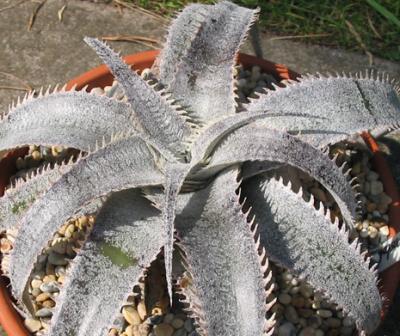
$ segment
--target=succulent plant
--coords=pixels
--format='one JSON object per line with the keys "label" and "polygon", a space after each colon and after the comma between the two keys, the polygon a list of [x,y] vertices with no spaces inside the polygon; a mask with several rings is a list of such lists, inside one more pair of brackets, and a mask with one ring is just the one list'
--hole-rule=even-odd
{"label": "succulent plant", "polygon": [[[39,169],[37,173],[11,187],[0,200],[0,230],[16,227],[17,231],[12,253],[3,260],[4,271],[10,278],[12,292],[26,315],[33,312],[26,295],[30,276],[38,256],[56,231],[66,220],[85,212],[97,212],[96,222],[68,272],[68,278],[57,299],[49,331],[50,335],[105,335],[119,315],[121,307],[145,270],[163,248],[169,294],[172,299],[173,279],[178,276],[178,284],[201,335],[261,335],[273,333],[274,317],[269,311],[274,301],[269,299],[273,288],[268,258],[296,273],[326,295],[353,318],[360,333],[371,334],[379,324],[382,301],[377,285],[377,272],[356,240],[350,243],[348,233],[352,228],[357,211],[356,192],[347,172],[327,156],[326,147],[364,130],[385,130],[398,122],[400,106],[398,89],[388,79],[370,74],[363,76],[306,76],[262,93],[239,111],[234,88],[233,71],[238,50],[257,17],[257,12],[223,1],[213,5],[190,5],[179,14],[170,27],[165,45],[152,70],[158,80],[157,86],[144,80],[104,43],[90,37],[85,40],[107,65],[127,97],[127,102],[79,91],[56,90],[27,96],[2,117],[0,124],[0,152],[28,145],[58,145],[81,150],[80,156],[75,160]],[[342,221],[331,221],[331,214],[321,205],[316,210],[313,199],[304,201],[301,190],[294,192],[289,184],[269,173],[276,165],[292,165],[308,174],[326,187],[340,208]],[[174,245],[182,251],[187,273],[176,275],[172,267]]]}

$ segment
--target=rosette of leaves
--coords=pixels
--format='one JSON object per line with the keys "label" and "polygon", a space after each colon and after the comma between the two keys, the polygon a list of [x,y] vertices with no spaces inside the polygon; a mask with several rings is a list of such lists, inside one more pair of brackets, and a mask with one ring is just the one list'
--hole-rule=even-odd
{"label": "rosette of leaves", "polygon": [[[233,72],[237,53],[258,13],[224,1],[213,5],[190,5],[181,12],[170,26],[165,45],[152,70],[159,80],[156,85],[144,80],[104,43],[90,37],[85,40],[107,65],[127,97],[127,102],[79,91],[55,90],[35,97],[32,93],[10,108],[0,121],[0,152],[29,145],[57,145],[81,150],[80,158],[52,167],[42,168],[25,181],[20,181],[0,199],[0,229],[14,228],[18,231],[11,254],[3,259],[4,271],[10,278],[12,292],[26,315],[33,313],[26,295],[31,274],[38,256],[60,226],[67,220],[83,212],[98,211],[95,225],[68,271],[68,277],[57,299],[49,331],[50,335],[105,335],[119,317],[121,307],[147,267],[163,249],[169,293],[172,298],[172,251],[175,243],[182,250],[187,271],[178,282],[201,335],[261,335],[273,333],[274,317],[269,311],[274,301],[269,299],[273,286],[267,257],[291,270],[327,296],[353,318],[360,333],[371,334],[379,324],[382,301],[377,285],[376,272],[368,257],[362,255],[357,241],[349,242],[348,231],[352,229],[357,206],[356,195],[347,173],[325,154],[327,146],[364,130],[388,129],[397,122],[400,108],[398,89],[385,78],[374,76],[308,76],[265,92],[239,110],[235,98]],[[265,173],[279,164],[290,165],[307,173],[324,186],[339,206],[343,223],[332,222],[330,213],[321,204],[317,210],[312,200],[304,201],[302,191],[294,192],[288,184]],[[252,206],[252,219],[242,208],[241,197],[246,197],[246,204]]]}

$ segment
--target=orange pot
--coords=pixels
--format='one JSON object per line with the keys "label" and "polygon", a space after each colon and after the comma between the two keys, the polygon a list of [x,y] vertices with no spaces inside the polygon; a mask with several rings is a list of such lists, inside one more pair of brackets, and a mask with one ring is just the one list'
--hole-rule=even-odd
{"label": "orange pot", "polygon": [[[12,298],[7,289],[8,280],[1,276],[0,283],[0,323],[3,327],[9,336],[28,336],[29,334],[24,325],[22,319],[13,307]],[[297,79],[300,75],[284,66],[246,54],[238,54],[238,63],[242,64],[245,68],[254,65],[259,65],[263,72],[273,75],[277,80],[288,79]],[[80,89],[87,85],[89,90],[95,87],[104,87],[112,83],[113,77],[105,65],[101,65],[73,79],[66,84],[68,90],[75,86]],[[28,149],[20,149],[10,153],[0,161],[0,195],[2,195],[7,184],[10,176],[16,172],[15,162],[17,157],[25,155]],[[159,51],[148,51],[126,56],[124,59],[127,64],[133,65],[135,69],[140,71],[151,67]],[[384,292],[394,293],[397,285],[397,280],[395,281],[384,272],[382,280],[384,288]],[[393,268],[397,269],[397,276],[393,279],[399,279],[400,275],[400,262]],[[395,220],[391,219],[390,223],[395,222],[399,222],[400,211],[397,211]],[[388,300],[392,301],[393,295],[390,295]],[[390,188],[395,185],[391,181]],[[386,286],[390,289],[390,291],[386,291]],[[385,191],[388,187],[385,183]]]}

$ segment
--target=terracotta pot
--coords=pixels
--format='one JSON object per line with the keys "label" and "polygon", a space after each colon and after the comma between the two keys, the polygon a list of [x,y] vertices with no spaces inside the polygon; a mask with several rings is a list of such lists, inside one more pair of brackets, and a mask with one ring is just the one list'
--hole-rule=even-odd
{"label": "terracotta pot", "polygon": [[[8,334],[10,336],[28,336],[29,334],[24,325],[22,319],[13,307],[12,299],[7,289],[8,282],[5,277],[1,277],[0,282],[0,323]],[[66,84],[68,90],[75,86],[79,90],[87,85],[89,90],[95,87],[103,87],[111,84],[113,78],[105,65],[101,65],[73,79]],[[301,76],[283,65],[274,63],[245,54],[238,54],[238,63],[240,63],[245,67],[249,67],[253,65],[259,65],[262,71],[273,75],[277,80],[288,79],[296,79]],[[22,156],[27,153],[27,149],[20,149],[10,153],[0,161],[0,195],[2,195],[11,175],[16,172],[15,162],[17,157]],[[148,51],[127,56],[124,59],[128,64],[133,65],[135,69],[140,71],[146,68],[150,68],[159,52],[160,51]],[[398,283],[387,277],[385,271],[383,279],[383,284],[392,290],[394,288],[393,293]],[[395,279],[399,279],[400,267],[396,267],[397,271]],[[390,182],[390,189],[394,186],[393,182]],[[397,211],[397,223],[399,216],[399,211]],[[395,208],[399,210],[397,201]],[[389,180],[394,178],[390,175]],[[389,194],[394,199],[399,200],[399,198],[394,198]],[[395,221],[391,219],[391,223]],[[385,183],[385,188],[388,188]],[[398,262],[397,266],[400,266]],[[386,293],[386,287],[384,289]]]}

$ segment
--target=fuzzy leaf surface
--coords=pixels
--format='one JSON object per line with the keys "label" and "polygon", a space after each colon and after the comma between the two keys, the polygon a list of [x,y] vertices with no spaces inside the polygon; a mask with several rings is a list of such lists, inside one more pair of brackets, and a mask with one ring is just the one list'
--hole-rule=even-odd
{"label": "fuzzy leaf surface", "polygon": [[382,301],[377,287],[376,276],[373,271],[369,269],[368,261],[361,256],[354,245],[349,244],[347,231],[339,230],[338,222],[332,224],[329,213],[325,215],[325,210],[322,205],[318,212],[313,205],[313,201],[305,202],[300,194],[296,194],[280,180],[257,177],[249,181],[245,188],[244,192],[259,224],[261,243],[265,248],[270,258],[304,278],[317,290],[323,291],[330,298],[353,317],[359,330],[363,330],[368,334],[372,333],[379,324]]}
{"label": "fuzzy leaf surface", "polygon": [[160,211],[151,206],[150,202],[141,196],[139,191],[131,189],[113,194],[97,216],[94,229],[82,249],[74,260],[68,279],[64,285],[57,299],[57,303],[51,324],[51,334],[62,336],[74,335],[79,336],[91,335],[98,336],[107,334],[119,312],[120,307],[125,301],[145,269],[160,251],[163,243],[163,237],[162,233],[163,223]]}
{"label": "fuzzy leaf surface", "polygon": [[[7,189],[4,196],[0,198],[0,232],[11,228],[18,224],[35,200],[39,198],[64,174],[72,168],[72,165],[66,165],[56,165],[53,169],[47,168],[48,169],[42,168],[24,182],[21,178],[13,188]],[[90,213],[95,213],[102,204],[101,199],[96,199],[73,215],[76,217]]]}
{"label": "fuzzy leaf surface", "polygon": [[19,233],[16,239],[11,255],[10,272],[13,291],[17,298],[21,298],[30,273],[35,261],[41,250],[51,238],[53,233],[74,213],[88,202],[114,191],[163,184],[163,174],[158,170],[153,155],[145,141],[136,136],[132,136],[115,140],[108,145],[94,152],[75,163],[72,169],[61,177],[42,197],[33,204],[19,224]]}
{"label": "fuzzy leaf surface", "polygon": [[174,80],[168,88],[175,98],[181,101],[183,105],[191,108],[192,112],[203,121],[207,123],[212,119],[235,113],[235,106],[233,80],[233,69],[235,62],[235,57],[241,44],[245,38],[250,27],[256,17],[256,11],[243,8],[229,2],[223,1],[211,7],[205,21],[187,53],[182,59]]}
{"label": "fuzzy leaf surface", "polygon": [[194,311],[196,315],[201,317],[200,326],[206,335],[213,336],[235,335],[242,336],[262,335],[266,326],[266,294],[264,276],[253,235],[246,217],[243,213],[238,202],[238,196],[235,191],[238,186],[236,169],[232,169],[220,174],[207,188],[192,194],[183,210],[177,217],[177,226],[180,232],[182,249],[185,251],[195,290],[197,294]]}
{"label": "fuzzy leaf surface", "polygon": [[171,158],[183,153],[186,149],[182,142],[191,132],[190,126],[167,98],[156,91],[127,65],[115,52],[104,43],[96,39],[85,38],[86,43],[94,49],[98,55],[105,63],[123,88],[126,96],[133,109],[142,128],[150,137],[157,147],[166,157]]}
{"label": "fuzzy leaf surface", "polygon": [[166,42],[162,50],[156,63],[158,67],[160,82],[168,86],[173,82],[175,76],[182,58],[182,57],[186,56],[191,47],[194,40],[199,33],[203,23],[205,22],[208,12],[213,6],[195,4],[191,4],[184,8],[170,26]]}
{"label": "fuzzy leaf surface", "polygon": [[[225,167],[247,161],[266,161],[288,164],[304,171],[321,183],[332,195],[337,203],[347,224],[352,228],[357,205],[355,199],[355,194],[347,178],[331,159],[326,155],[316,148],[305,142],[295,137],[283,132],[263,128],[252,125],[246,125],[229,135],[215,150],[211,155],[209,164],[201,171],[199,171],[199,177],[209,176]],[[257,162],[253,163],[257,166]]]}
{"label": "fuzzy leaf surface", "polygon": [[34,144],[47,146],[58,145],[86,151],[89,147],[94,148],[97,142],[101,143],[103,137],[109,138],[114,133],[131,131],[133,127],[131,120],[133,114],[129,104],[106,97],[88,93],[84,91],[72,91],[64,92],[60,91],[36,98],[29,97],[10,111],[0,122],[0,151]]}
{"label": "fuzzy leaf surface", "polygon": [[303,140],[320,147],[343,140],[354,134],[364,130],[380,128],[384,125],[388,127],[393,124],[400,123],[400,101],[399,96],[392,84],[385,80],[369,78],[327,77],[319,77],[309,76],[297,82],[290,83],[287,87],[269,91],[253,101],[246,107],[249,112],[272,112],[276,110],[285,113],[305,113],[322,118],[302,118],[298,119],[282,117],[264,123],[267,127],[289,131],[300,132]]}

